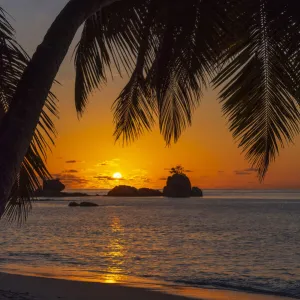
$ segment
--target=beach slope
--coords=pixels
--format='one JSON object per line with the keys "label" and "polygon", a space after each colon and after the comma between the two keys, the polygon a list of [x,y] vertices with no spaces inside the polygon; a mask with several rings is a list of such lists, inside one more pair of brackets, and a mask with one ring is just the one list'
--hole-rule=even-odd
{"label": "beach slope", "polygon": [[0,273],[0,299],[3,300],[68,300],[107,300],[105,299],[114,300],[177,300],[192,299],[217,300],[287,300],[292,298],[277,297],[275,296],[260,295],[230,291],[215,290],[211,289],[180,288],[180,287],[164,291],[154,291],[142,288],[122,286],[117,284],[110,284],[67,280],[9,274],[5,273]]}

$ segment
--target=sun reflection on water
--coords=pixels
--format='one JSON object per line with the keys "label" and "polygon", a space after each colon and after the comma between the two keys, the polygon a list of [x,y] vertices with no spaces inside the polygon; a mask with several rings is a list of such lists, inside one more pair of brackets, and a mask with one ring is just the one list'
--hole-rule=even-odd
{"label": "sun reflection on water", "polygon": [[125,246],[126,242],[123,237],[124,233],[124,228],[121,223],[120,218],[116,216],[113,216],[110,223],[111,235],[109,240],[108,249],[106,255],[109,259],[109,263],[106,270],[106,274],[104,277],[104,283],[119,283],[122,279],[122,273],[124,272],[123,267],[124,264],[126,251]]}
{"label": "sun reflection on water", "polygon": [[107,271],[110,273],[105,274],[103,278],[103,282],[106,283],[113,284],[122,282],[124,280],[124,276],[123,276],[119,274],[114,273],[113,267],[112,269],[108,268]]}

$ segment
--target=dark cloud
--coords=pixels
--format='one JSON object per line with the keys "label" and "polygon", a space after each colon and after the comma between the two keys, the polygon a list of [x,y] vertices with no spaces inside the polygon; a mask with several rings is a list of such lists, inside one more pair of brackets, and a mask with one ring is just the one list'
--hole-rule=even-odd
{"label": "dark cloud", "polygon": [[249,168],[244,170],[246,172],[256,172],[259,170],[254,168],[253,168]]}
{"label": "dark cloud", "polygon": [[117,179],[111,176],[96,176],[93,178],[100,180],[100,181],[105,180],[111,181],[114,180],[124,180],[124,178]]}
{"label": "dark cloud", "polygon": [[69,169],[71,170],[64,170],[63,173],[78,173],[78,171],[73,169]]}
{"label": "dark cloud", "polygon": [[236,174],[234,175],[242,176],[251,175],[251,172],[247,172],[242,170],[242,171],[237,170],[233,172]]}
{"label": "dark cloud", "polygon": [[251,175],[256,172],[258,171],[258,169],[252,168],[249,168],[241,170],[236,170],[233,172],[237,175]]}
{"label": "dark cloud", "polygon": [[67,161],[65,162],[69,164],[77,163],[77,161],[75,160],[69,160]]}
{"label": "dark cloud", "polygon": [[218,173],[223,174],[221,173],[225,173],[225,171],[221,170],[219,170]]}
{"label": "dark cloud", "polygon": [[167,177],[163,177],[159,178],[159,180],[163,181],[167,180]]}
{"label": "dark cloud", "polygon": [[73,174],[65,173],[61,173],[59,174],[52,174],[53,178],[57,178],[63,182],[67,187],[77,186],[84,187],[89,183],[89,180],[86,179]]}
{"label": "dark cloud", "polygon": [[[190,169],[185,170],[184,168],[183,172],[186,173],[190,173],[194,171],[192,170],[188,170]],[[165,171],[170,171],[173,169],[171,168],[164,168]]]}
{"label": "dark cloud", "polygon": [[100,180],[114,180],[116,179],[111,176],[96,176],[93,178]]}
{"label": "dark cloud", "polygon": [[96,164],[97,167],[102,166],[118,166],[119,164],[120,159],[116,158],[115,159],[109,160],[101,161]]}
{"label": "dark cloud", "polygon": [[134,175],[136,176],[132,176],[129,180],[136,181],[142,181],[146,183],[150,182],[151,180],[151,179],[143,175]]}
{"label": "dark cloud", "polygon": [[54,173],[56,174],[51,174],[52,178],[59,178],[61,174],[59,173]]}

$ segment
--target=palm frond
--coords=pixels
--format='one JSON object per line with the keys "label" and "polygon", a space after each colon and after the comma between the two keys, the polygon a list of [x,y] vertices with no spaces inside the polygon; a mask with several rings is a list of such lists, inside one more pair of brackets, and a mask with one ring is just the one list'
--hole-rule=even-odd
{"label": "palm frond", "polygon": [[[31,207],[31,202],[34,197],[34,193],[40,186],[40,180],[51,178],[44,161],[46,157],[46,150],[50,148],[50,144],[54,143],[53,139],[56,133],[51,116],[57,117],[58,114],[56,106],[57,100],[54,94],[49,93],[44,109],[42,113],[31,143],[23,162],[20,173],[13,187],[10,198],[6,204],[5,210],[3,217],[21,222],[25,220]],[[26,53],[16,41],[13,28],[9,23],[5,12],[0,7],[0,122],[8,110],[18,83],[30,59]]]}
{"label": "palm frond", "polygon": [[153,127],[157,115],[160,130],[167,144],[177,141],[184,129],[191,125],[193,112],[200,102],[202,93],[213,77],[214,86],[223,86],[220,95],[225,115],[229,118],[230,129],[252,165],[258,169],[259,177],[263,179],[270,163],[278,155],[280,147],[291,141],[298,132],[300,92],[299,85],[300,66],[299,17],[296,12],[299,5],[298,1],[244,0],[172,0],[131,0],[117,2],[107,7],[87,20],[81,40],[77,49],[76,62],[77,75],[76,86],[76,107],[81,114],[87,102],[88,95],[102,83],[107,81],[106,71],[115,68],[120,75],[124,70],[131,75],[129,81],[114,104],[115,137],[128,143]]}
{"label": "palm frond", "polygon": [[223,61],[228,62],[222,70],[214,80],[216,86],[222,85],[220,96],[224,113],[228,118],[232,134],[239,142],[239,146],[246,153],[246,157],[253,166],[258,169],[259,179],[263,179],[271,162],[274,161],[279,152],[279,148],[284,146],[286,142],[292,142],[295,135],[299,133],[299,107],[296,102],[296,90],[295,85],[297,78],[294,66],[290,58],[288,45],[285,41],[289,35],[288,28],[282,28],[282,22],[285,17],[283,13],[276,15],[272,12],[272,18],[269,13],[268,1],[251,1],[247,9],[248,15],[243,14],[243,22],[247,29],[240,32],[238,40],[224,54]]}
{"label": "palm frond", "polygon": [[172,140],[177,141],[184,128],[190,125],[192,113],[197,105],[208,80],[213,73],[215,64],[222,49],[220,40],[227,34],[219,24],[227,21],[231,14],[224,14],[227,8],[233,5],[234,0],[201,1],[191,0],[188,5],[180,0],[169,1],[149,0],[142,1],[132,0],[118,2],[104,9],[87,20],[84,29],[81,40],[78,46],[75,62],[77,74],[76,87],[76,106],[80,114],[85,106],[88,94],[102,82],[106,81],[106,70],[114,67],[121,75],[123,70],[130,74],[130,80],[114,104],[114,118],[116,126],[115,135],[116,139],[123,137],[123,141],[132,141],[141,135],[144,131],[152,128],[156,115],[158,115],[160,129],[167,143],[170,144]]}
{"label": "palm frond", "polygon": [[143,15],[141,15],[142,30],[143,31],[140,37],[138,53],[135,69],[128,83],[123,90],[120,95],[113,104],[114,116],[114,121],[116,124],[114,135],[117,141],[122,135],[124,144],[130,142],[143,134],[145,129],[150,131],[154,123],[154,119],[153,114],[157,111],[156,104],[147,85],[144,70],[148,66],[149,68],[149,61],[151,61],[151,53],[154,53],[154,41],[151,37],[151,30],[157,10],[156,4],[153,0],[148,11]]}
{"label": "palm frond", "polygon": [[[109,9],[105,9],[92,16],[85,22],[80,41],[77,45],[75,59],[76,78],[75,87],[75,103],[77,111],[81,116],[86,106],[89,94],[101,84],[106,83],[108,69],[113,77],[113,66],[118,74],[122,77],[122,70],[129,73],[133,71],[134,67],[134,59],[138,46],[137,34],[140,22],[138,14],[135,7],[131,5],[135,1],[129,0],[127,1],[121,1],[118,6],[112,5]],[[125,15],[124,10],[127,12]]]}
{"label": "palm frond", "polygon": [[7,204],[3,217],[5,217],[10,221],[16,221],[20,223],[24,222],[27,218],[30,211],[32,207],[32,202],[35,198],[35,192],[40,186],[40,182],[39,178],[47,179],[51,177],[43,161],[40,156],[35,154],[32,146],[30,146],[22,164],[20,173],[14,185],[12,190],[11,195]]}
{"label": "palm frond", "polygon": [[24,67],[23,66],[24,53],[23,52],[14,39],[15,32],[7,20],[4,10],[0,6],[0,102],[1,110],[5,112],[8,110],[9,104],[17,83],[20,72],[20,67]]}

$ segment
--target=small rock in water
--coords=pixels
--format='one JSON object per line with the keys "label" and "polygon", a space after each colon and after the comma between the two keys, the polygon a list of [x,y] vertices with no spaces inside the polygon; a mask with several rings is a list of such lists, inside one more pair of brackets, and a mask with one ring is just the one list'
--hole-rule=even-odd
{"label": "small rock in water", "polygon": [[72,201],[74,202],[70,202],[68,206],[71,207],[96,207],[100,205],[90,202],[83,202],[79,203]]}
{"label": "small rock in water", "polygon": [[192,187],[191,194],[192,197],[203,197],[203,192],[200,188],[196,187]]}

